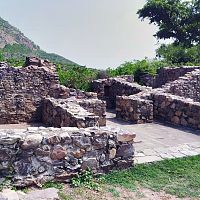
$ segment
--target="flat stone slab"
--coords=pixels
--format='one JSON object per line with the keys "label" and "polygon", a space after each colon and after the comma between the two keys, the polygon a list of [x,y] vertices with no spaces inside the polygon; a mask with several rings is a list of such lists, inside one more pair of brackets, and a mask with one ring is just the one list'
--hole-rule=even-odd
{"label": "flat stone slab", "polygon": [[54,188],[47,188],[49,189],[39,190],[32,191],[28,193],[23,197],[20,198],[20,200],[58,200],[60,199],[58,194],[59,190]]}
{"label": "flat stone slab", "polygon": [[60,200],[59,196],[58,194],[59,190],[54,188],[47,188],[49,189],[38,190],[34,190],[27,193],[24,193],[20,191],[16,191],[9,189],[4,189],[0,194],[0,200]]}
{"label": "flat stone slab", "polygon": [[115,114],[112,112],[107,112],[107,126],[109,126],[136,133],[136,137],[134,141],[134,146],[136,151],[135,154],[135,164],[154,162],[166,159],[180,158],[182,157],[200,155],[200,130],[194,130],[186,128],[178,127],[160,123],[155,122],[146,124],[134,124],[120,120],[115,118]]}

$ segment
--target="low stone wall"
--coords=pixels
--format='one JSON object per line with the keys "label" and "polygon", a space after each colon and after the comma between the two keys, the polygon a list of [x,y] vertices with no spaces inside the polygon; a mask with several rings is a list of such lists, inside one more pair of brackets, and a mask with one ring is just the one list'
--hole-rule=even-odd
{"label": "low stone wall", "polygon": [[42,120],[44,124],[48,126],[61,127],[75,127],[82,128],[91,127],[95,125],[99,122],[100,117],[96,115],[93,113],[89,112],[85,109],[80,106],[75,100],[66,99],[66,100],[62,99],[46,98],[43,102],[43,112]]}
{"label": "low stone wall", "polygon": [[114,169],[124,169],[133,166],[133,159],[134,153],[133,140],[136,134],[124,132],[106,128],[97,129],[91,128],[87,129],[69,128],[63,128],[59,129],[55,128],[36,128],[29,128],[26,132],[19,131],[1,131],[0,138],[0,171],[1,177],[8,177],[12,178],[14,186],[20,186],[39,185],[50,180],[67,182],[70,178],[87,169],[90,168],[95,174],[107,172]]}
{"label": "low stone wall", "polygon": [[142,99],[139,97],[133,95],[131,96],[119,96],[117,97],[116,106],[116,117],[122,119],[126,121],[131,121],[138,124],[145,123],[149,123],[153,121],[153,102],[148,100]]}
{"label": "low stone wall", "polygon": [[88,99],[84,100],[78,101],[76,102],[83,108],[89,112],[95,114],[97,116],[99,116],[98,123],[99,126],[106,126],[106,102],[101,100],[95,99]]}
{"label": "low stone wall", "polygon": [[190,98],[194,100],[195,101],[200,102],[200,69],[197,69],[193,71],[188,73],[184,76],[179,78],[178,80],[171,82],[167,84],[163,87],[166,91],[167,92],[176,95],[181,96],[186,98]]}
{"label": "low stone wall", "polygon": [[186,73],[194,71],[194,70],[199,68],[199,66],[185,66],[181,67],[167,67],[159,69],[156,76],[155,77],[151,75],[147,74],[145,76],[145,74],[140,77],[140,83],[147,86],[155,88],[159,88],[166,84],[167,83],[177,80],[180,77],[185,75]]}
{"label": "low stone wall", "polygon": [[139,92],[148,90],[148,88],[144,86],[139,85],[139,84],[127,81],[127,78],[121,77],[115,77],[117,78],[102,79],[96,80],[92,82],[92,90],[97,93],[98,98],[102,100],[105,100],[107,105],[107,108],[112,109],[114,109],[116,106],[116,96],[121,96],[123,95],[128,96],[130,95],[139,93]]}
{"label": "low stone wall", "polygon": [[169,122],[176,125],[179,125],[196,129],[200,129],[200,103],[196,102],[195,103],[192,99],[188,99],[181,97],[169,94],[162,93],[156,92],[158,93],[153,93],[152,96],[154,103],[154,118],[165,122]]}

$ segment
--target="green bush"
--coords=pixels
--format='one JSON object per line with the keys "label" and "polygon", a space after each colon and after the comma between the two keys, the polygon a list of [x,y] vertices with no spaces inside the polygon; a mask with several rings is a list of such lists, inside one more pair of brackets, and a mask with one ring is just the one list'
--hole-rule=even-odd
{"label": "green bush", "polygon": [[65,86],[83,90],[85,91],[89,91],[90,89],[91,81],[97,78],[98,72],[98,70],[88,68],[84,67],[74,66],[64,66],[60,64],[57,65],[57,70],[61,84],[65,85]]}
{"label": "green bush", "polygon": [[163,61],[158,60],[154,60],[150,61],[150,60],[145,59],[140,61],[126,62],[118,67],[119,68],[114,69],[108,68],[107,70],[107,74],[111,77],[123,75],[133,75],[137,78],[139,76],[144,73],[148,73],[154,75],[156,75],[158,69],[162,68],[163,67],[168,66],[168,63],[167,63]]}

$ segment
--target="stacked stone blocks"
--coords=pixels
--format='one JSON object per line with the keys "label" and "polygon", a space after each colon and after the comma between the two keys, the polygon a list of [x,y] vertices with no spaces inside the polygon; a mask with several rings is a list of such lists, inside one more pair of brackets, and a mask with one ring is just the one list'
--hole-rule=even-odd
{"label": "stacked stone blocks", "polygon": [[123,169],[133,166],[133,157],[134,153],[133,142],[135,134],[107,128],[97,128],[79,129],[74,127],[72,128],[60,128],[62,129],[54,128],[34,127],[29,129],[26,131],[3,131],[0,135],[0,172],[3,177],[11,177],[15,186],[24,187],[22,186],[37,185],[39,186],[43,183],[51,180],[68,182],[72,177],[89,168],[96,174],[104,173],[114,169]]}

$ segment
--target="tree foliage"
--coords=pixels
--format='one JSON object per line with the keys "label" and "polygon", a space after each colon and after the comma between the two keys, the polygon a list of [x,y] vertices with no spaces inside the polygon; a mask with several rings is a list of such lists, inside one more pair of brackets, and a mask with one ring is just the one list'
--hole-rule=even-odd
{"label": "tree foliage", "polygon": [[68,87],[79,89],[87,91],[91,90],[90,89],[90,84],[92,80],[97,79],[99,71],[95,69],[88,68],[81,66],[70,66],[59,64],[57,64],[57,70],[61,84],[62,84]]}
{"label": "tree foliage", "polygon": [[156,52],[158,57],[162,58],[163,59],[167,62],[173,65],[200,65],[200,45],[195,45],[191,47],[187,48],[184,46],[180,44],[180,45],[171,44],[167,45],[163,44],[157,50]]}
{"label": "tree foliage", "polygon": [[200,0],[190,0],[186,1],[182,0],[148,0],[144,7],[138,11],[139,17],[143,19],[147,18],[152,23],[157,25],[159,29],[155,35],[159,39],[167,39],[171,38],[174,39],[176,44],[181,44],[188,47],[194,44],[199,44],[200,38]]}
{"label": "tree foliage", "polygon": [[150,60],[145,59],[140,61],[126,62],[115,69],[108,68],[107,70],[107,74],[111,77],[123,75],[134,75],[136,78],[142,74],[147,73],[154,75],[156,75],[158,69],[162,68],[163,67],[168,66],[168,63],[163,62],[165,61],[154,60],[150,61]]}

